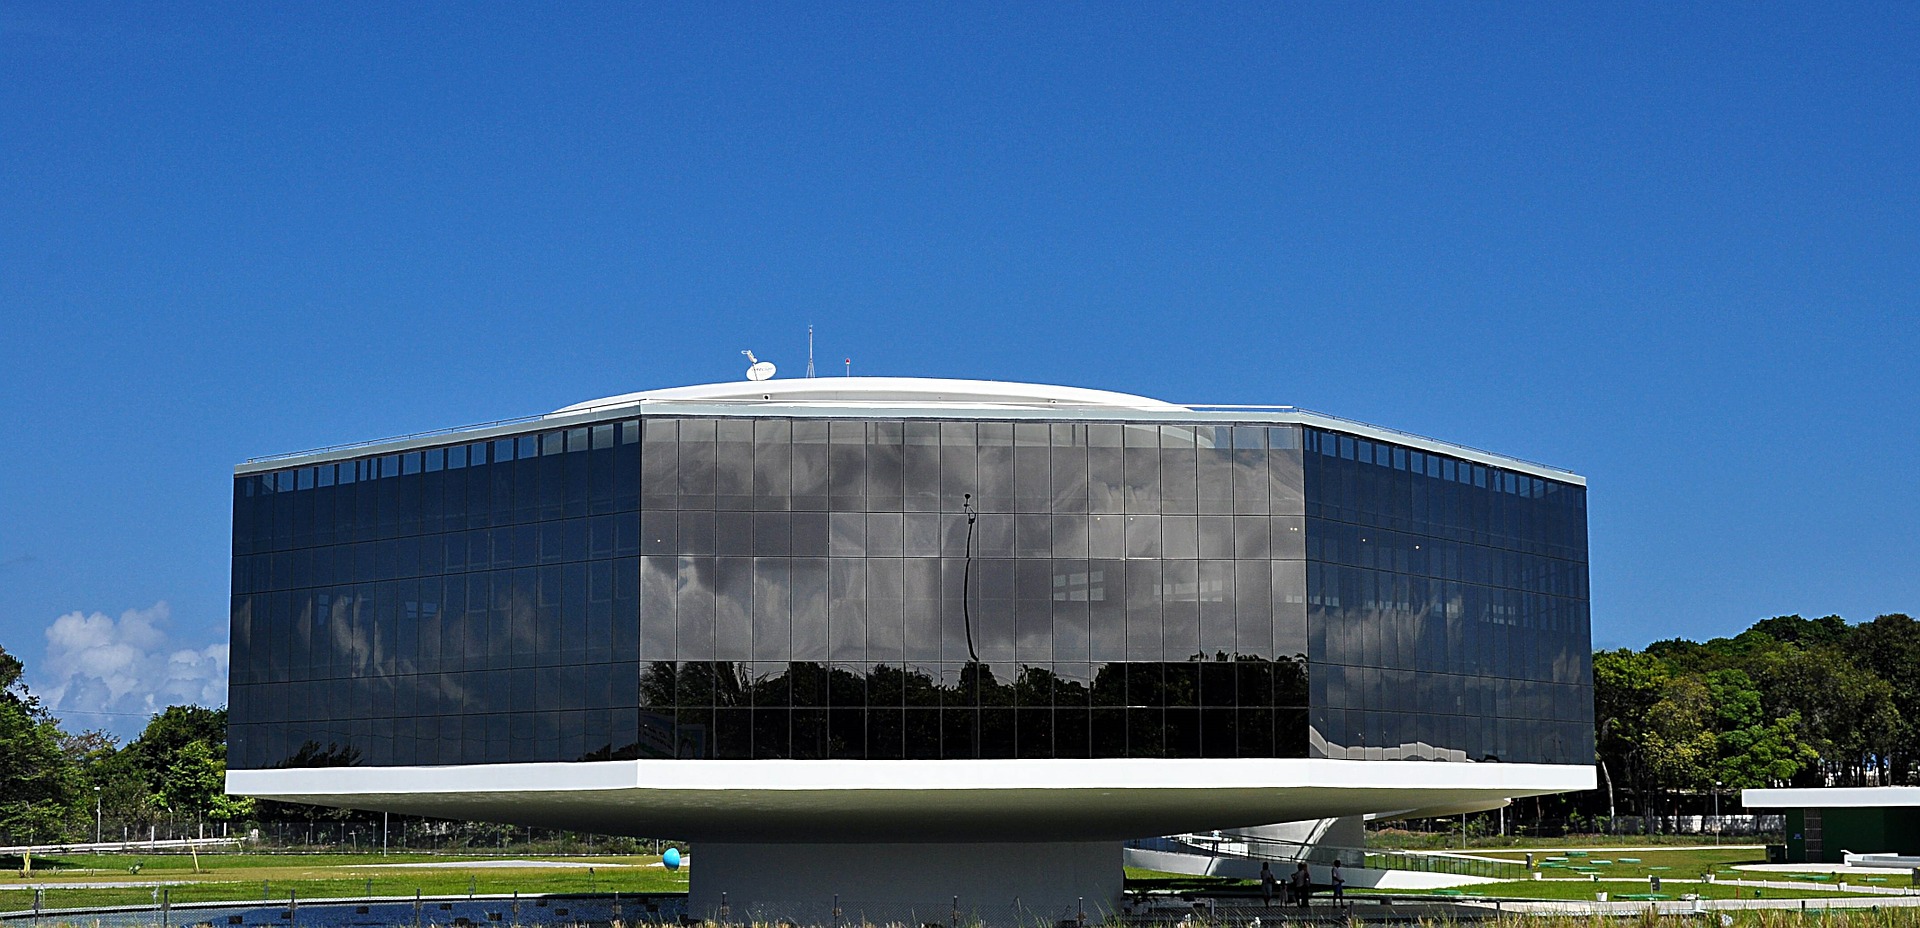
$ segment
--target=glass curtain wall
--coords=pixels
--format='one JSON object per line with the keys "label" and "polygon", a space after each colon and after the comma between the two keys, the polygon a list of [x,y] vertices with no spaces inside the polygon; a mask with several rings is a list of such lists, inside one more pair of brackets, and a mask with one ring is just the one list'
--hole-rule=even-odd
{"label": "glass curtain wall", "polygon": [[1307,752],[1306,535],[1298,427],[982,421],[648,418],[248,475],[236,480],[233,726],[235,766],[435,764],[628,758],[1304,757]]}
{"label": "glass curtain wall", "polygon": [[1588,605],[1585,494],[1582,487],[1317,429],[1304,431],[1308,540],[1314,754],[1320,757],[1593,763],[1593,705]]}
{"label": "glass curtain wall", "polygon": [[449,764],[643,758],[1332,757],[1590,763],[1592,702],[1587,630],[1584,491],[1580,487],[1300,426],[719,417],[630,419],[240,476],[235,483],[231,762],[237,767]]}

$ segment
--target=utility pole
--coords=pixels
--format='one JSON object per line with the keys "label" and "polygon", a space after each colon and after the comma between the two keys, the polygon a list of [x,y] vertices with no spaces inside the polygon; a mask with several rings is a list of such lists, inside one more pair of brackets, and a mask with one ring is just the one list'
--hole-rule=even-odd
{"label": "utility pole", "polygon": [[1714,843],[1717,847],[1720,843],[1721,822],[1719,811],[1719,794],[1722,783],[1716,780],[1714,784],[1713,800],[1714,816]]}

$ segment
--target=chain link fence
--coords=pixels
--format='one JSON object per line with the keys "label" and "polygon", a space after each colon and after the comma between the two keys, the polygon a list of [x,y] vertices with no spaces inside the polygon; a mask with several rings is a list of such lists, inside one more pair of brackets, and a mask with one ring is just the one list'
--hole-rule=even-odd
{"label": "chain link fence", "polygon": [[[552,855],[655,854],[673,843],[667,840],[613,836],[566,830],[392,816],[372,821],[336,820],[241,822],[195,820],[187,817],[166,817],[138,822],[102,821],[97,829],[53,835],[0,828],[0,848],[118,842],[129,852],[188,853],[176,843],[186,839],[232,839],[234,849],[272,853],[456,853],[478,855]],[[202,847],[200,853],[219,853]]]}

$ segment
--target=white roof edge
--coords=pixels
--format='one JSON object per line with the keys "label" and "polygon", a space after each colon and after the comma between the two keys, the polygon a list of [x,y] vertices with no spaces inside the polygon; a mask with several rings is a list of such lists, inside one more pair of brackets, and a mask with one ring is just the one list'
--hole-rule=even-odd
{"label": "white roof edge", "polygon": [[1872,807],[1920,807],[1920,786],[1881,786],[1873,787],[1759,788],[1741,790],[1742,804],[1750,808],[1849,808]]}
{"label": "white roof edge", "polygon": [[[904,419],[970,417],[1001,419],[1115,420],[1173,424],[1300,424],[1407,447],[1583,487],[1587,478],[1566,469],[1294,407],[1181,405],[1127,394],[1082,388],[989,381],[924,378],[827,378],[699,385],[633,393],[576,404],[544,415],[260,458],[234,466],[236,476],[366,456],[485,440],[546,428],[569,427],[639,415],[668,416],[742,416]],[[828,382],[854,380],[854,387]]]}
{"label": "white roof edge", "polygon": [[1186,408],[1155,399],[1109,391],[1054,385],[963,379],[896,377],[830,377],[717,383],[636,392],[574,404],[553,412],[554,416],[646,404],[704,402],[755,406],[763,404],[883,408],[891,405],[1043,409],[1062,408],[1134,410],[1176,410]]}

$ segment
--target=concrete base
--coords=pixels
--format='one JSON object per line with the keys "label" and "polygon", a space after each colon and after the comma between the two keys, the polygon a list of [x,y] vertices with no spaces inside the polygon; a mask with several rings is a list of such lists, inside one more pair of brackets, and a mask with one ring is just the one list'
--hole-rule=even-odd
{"label": "concrete base", "polygon": [[[1010,843],[725,844],[700,842],[693,847],[688,915],[698,918],[735,923],[792,923],[819,926],[900,923],[908,926],[949,924],[958,898],[959,920],[991,926],[1049,924],[1072,919],[1083,910],[1090,924],[1119,909],[1123,887],[1122,848],[1118,842]],[[836,920],[832,907],[837,893],[841,913]]]}

